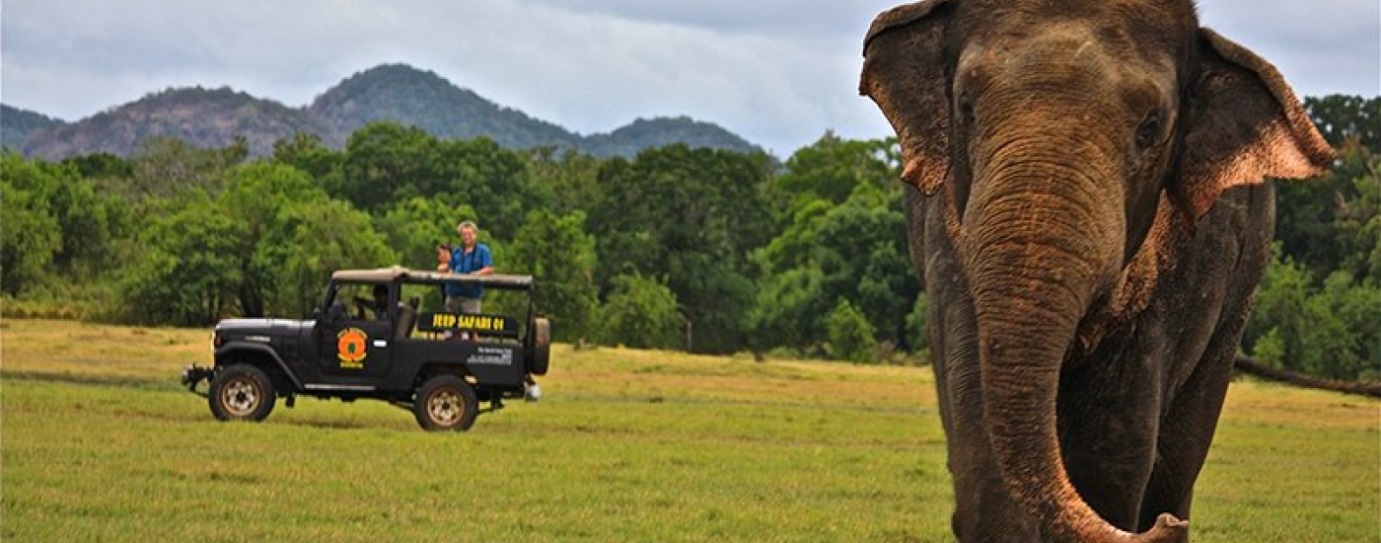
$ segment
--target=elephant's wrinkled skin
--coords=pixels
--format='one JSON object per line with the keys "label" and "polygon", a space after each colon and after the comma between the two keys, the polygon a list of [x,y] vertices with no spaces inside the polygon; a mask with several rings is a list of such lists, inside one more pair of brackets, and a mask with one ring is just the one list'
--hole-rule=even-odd
{"label": "elephant's wrinkled skin", "polygon": [[935,0],[897,7],[878,16],[866,36],[861,91],[876,102],[898,134],[902,146],[912,256],[930,297],[929,334],[956,497],[953,531],[963,541],[1187,541],[1192,487],[1207,454],[1254,289],[1266,264],[1273,222],[1273,194],[1265,179],[1316,175],[1330,164],[1333,153],[1318,135],[1293,94],[1273,67],[1247,50],[1200,26],[1190,0],[1036,1]]}

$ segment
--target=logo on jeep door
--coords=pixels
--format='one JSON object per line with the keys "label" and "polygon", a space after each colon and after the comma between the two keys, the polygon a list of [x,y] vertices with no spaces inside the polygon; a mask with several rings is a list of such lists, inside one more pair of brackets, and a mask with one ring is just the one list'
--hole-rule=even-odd
{"label": "logo on jeep door", "polygon": [[338,357],[340,361],[340,367],[344,369],[363,369],[363,361],[367,355],[366,350],[367,336],[363,330],[354,327],[342,330],[338,335]]}

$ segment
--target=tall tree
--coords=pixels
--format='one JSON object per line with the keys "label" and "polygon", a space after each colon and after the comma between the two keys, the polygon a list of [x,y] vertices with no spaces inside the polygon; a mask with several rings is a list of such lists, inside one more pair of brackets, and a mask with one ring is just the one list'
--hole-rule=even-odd
{"label": "tall tree", "polygon": [[752,303],[754,288],[748,254],[769,239],[772,222],[765,192],[771,166],[770,156],[759,154],[743,154],[675,145],[642,152],[632,162],[616,158],[604,163],[599,178],[601,196],[590,216],[591,229],[596,238],[603,291],[609,291],[613,275],[635,274],[651,277],[664,277],[694,329],[693,349],[702,352],[729,352],[747,345],[743,329],[747,311]]}
{"label": "tall tree", "polygon": [[813,353],[822,353],[828,333],[827,318],[843,302],[866,318],[875,334],[874,340],[911,348],[912,336],[906,332],[906,316],[911,313],[920,289],[906,255],[905,222],[901,209],[901,187],[897,180],[896,144],[894,140],[842,141],[829,134],[811,146],[800,150],[787,161],[787,171],[773,180],[774,201],[789,207],[777,236],[754,256],[763,277],[750,323],[757,337],[778,339],[782,345]]}
{"label": "tall tree", "polygon": [[341,166],[344,156],[342,152],[329,149],[319,136],[303,133],[296,133],[293,137],[277,141],[273,146],[272,161],[295,167],[311,176],[322,186],[338,187],[342,185],[341,176]]}
{"label": "tall tree", "polygon": [[432,195],[439,191],[446,180],[436,168],[440,162],[437,139],[420,129],[389,122],[375,122],[367,125],[354,133],[347,142],[339,185],[328,185],[327,189],[332,193],[346,199],[359,209],[371,212],[382,210],[398,199],[418,195]]}
{"label": "tall tree", "polygon": [[552,189],[535,183],[531,179],[527,160],[521,153],[501,148],[493,141],[486,138],[442,142],[438,150],[439,160],[437,167],[444,182],[434,189],[418,186],[416,195],[429,196],[435,194],[456,205],[467,205],[474,209],[482,220],[479,225],[499,239],[510,241],[523,223],[529,210],[550,208]]}
{"label": "tall tree", "polygon": [[538,279],[535,301],[538,309],[551,318],[554,338],[563,341],[573,341],[590,336],[592,320],[598,304],[597,291],[594,281],[595,265],[595,239],[584,231],[585,217],[583,212],[577,211],[565,216],[558,216],[544,210],[538,210],[529,214],[526,223],[519,231],[511,246],[509,267],[517,272],[531,274]]}
{"label": "tall tree", "polygon": [[61,249],[62,241],[59,224],[40,185],[51,182],[43,179],[46,175],[42,170],[24,162],[12,153],[6,152],[0,155],[0,198],[4,198],[0,205],[0,273],[0,290],[9,295],[16,296],[39,285],[52,264],[53,256]]}
{"label": "tall tree", "polygon": [[599,198],[599,189],[598,182],[601,160],[593,156],[580,153],[574,150],[543,147],[526,151],[530,175],[534,183],[550,192],[550,201],[549,208],[558,215],[565,215],[577,210],[589,212],[594,207]]}
{"label": "tall tree", "polygon": [[900,150],[895,138],[875,140],[843,140],[830,131],[816,142],[795,152],[786,162],[784,171],[773,179],[771,187],[774,202],[784,210],[819,199],[840,205],[853,193],[854,187],[861,183],[870,184],[880,189],[892,188],[896,185]]}
{"label": "tall tree", "polygon": [[[5,206],[28,208],[28,213],[17,209],[10,210],[12,221],[4,224],[16,240],[27,237],[32,241],[52,235],[58,244],[56,251],[49,253],[42,249],[43,244],[31,246],[25,259],[38,259],[50,271],[65,276],[69,285],[90,282],[97,274],[113,268],[114,251],[113,239],[124,232],[130,217],[125,202],[98,189],[93,181],[82,177],[73,163],[56,164],[43,161],[26,161],[13,154],[0,155],[0,174],[14,192],[5,194]],[[39,217],[50,217],[56,223],[56,232],[44,233],[46,220]],[[15,268],[18,274],[22,266]]]}
{"label": "tall tree", "polygon": [[137,236],[143,252],[130,268],[125,269],[121,283],[121,312],[124,319],[143,324],[203,326],[213,323],[233,308],[244,277],[237,242],[245,236],[244,225],[225,213],[209,198],[186,200],[181,209],[171,215],[154,218]]}
{"label": "tall tree", "polygon": [[680,333],[685,323],[684,317],[679,309],[675,293],[662,282],[636,273],[615,276],[612,280],[612,289],[605,303],[600,310],[600,341],[609,344],[620,344],[637,348],[672,349],[682,345]]}
{"label": "tall tree", "polygon": [[1305,97],[1304,105],[1310,117],[1327,141],[1335,147],[1342,146],[1350,139],[1354,139],[1363,146],[1375,152],[1381,152],[1381,96],[1367,98],[1345,95],[1335,94],[1322,97]]}

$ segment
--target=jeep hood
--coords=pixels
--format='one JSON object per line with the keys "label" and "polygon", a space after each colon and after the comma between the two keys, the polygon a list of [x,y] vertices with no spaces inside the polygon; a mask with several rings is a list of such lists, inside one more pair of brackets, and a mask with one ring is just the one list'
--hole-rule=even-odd
{"label": "jeep hood", "polygon": [[283,319],[245,318],[241,319],[226,319],[216,323],[215,332],[249,333],[254,332],[270,335],[295,335],[302,330],[312,328],[316,322],[310,320],[306,321]]}

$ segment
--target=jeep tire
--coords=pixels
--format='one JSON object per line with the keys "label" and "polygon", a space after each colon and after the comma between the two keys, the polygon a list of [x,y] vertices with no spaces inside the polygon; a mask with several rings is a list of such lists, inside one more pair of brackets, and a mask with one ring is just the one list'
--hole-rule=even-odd
{"label": "jeep tire", "polygon": [[470,385],[456,375],[438,375],[427,380],[417,390],[413,406],[413,411],[418,423],[424,430],[433,431],[455,430],[460,431],[468,430],[474,423],[478,410],[478,401],[476,393]]}
{"label": "jeep tire", "polygon": [[550,325],[548,318],[534,318],[533,342],[529,365],[527,372],[536,375],[545,375],[549,367],[551,342]]}
{"label": "jeep tire", "polygon": [[261,421],[269,415],[275,405],[276,393],[271,378],[262,370],[249,364],[234,364],[218,372],[212,379],[208,397],[209,406],[214,416],[221,421],[236,420]]}

